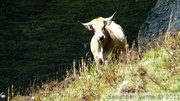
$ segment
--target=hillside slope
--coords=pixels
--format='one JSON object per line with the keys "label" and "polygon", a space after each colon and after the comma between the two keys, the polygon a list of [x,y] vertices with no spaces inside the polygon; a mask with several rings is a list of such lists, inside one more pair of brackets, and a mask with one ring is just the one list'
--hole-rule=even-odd
{"label": "hillside slope", "polygon": [[[143,95],[145,100],[162,100],[162,99],[166,100],[170,99],[177,100],[180,89],[180,80],[179,76],[180,72],[180,32],[174,31],[176,32],[170,32],[165,36],[160,36],[144,46],[139,47],[142,49],[142,53],[137,51],[136,49],[128,49],[124,56],[121,61],[115,62],[103,67],[102,72],[103,74],[97,71],[96,66],[92,65],[90,71],[85,67],[83,65],[79,67],[79,71],[75,70],[75,66],[72,70],[72,74],[68,71],[66,79],[61,82],[57,80],[44,84],[37,90],[33,89],[37,87],[36,83],[31,89],[28,90],[29,94],[28,96],[22,96],[18,95],[14,97],[12,101],[26,100],[43,101],[77,101],[81,100],[85,101],[100,100],[104,101],[115,100],[126,100],[128,99],[132,101],[137,100],[143,100]],[[168,95],[173,94],[177,97],[168,97]],[[125,93],[127,96],[122,97]],[[162,95],[159,98],[158,94]],[[130,97],[130,95],[133,96],[135,97]]]}

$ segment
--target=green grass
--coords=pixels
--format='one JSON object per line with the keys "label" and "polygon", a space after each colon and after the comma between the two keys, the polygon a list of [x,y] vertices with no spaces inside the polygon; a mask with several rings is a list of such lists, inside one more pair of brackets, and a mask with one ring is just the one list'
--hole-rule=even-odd
{"label": "green grass", "polygon": [[[136,96],[139,94],[151,94],[151,96],[158,94],[163,94],[164,98],[168,94],[180,93],[180,81],[179,77],[180,71],[180,32],[176,31],[174,32],[169,32],[164,36],[159,37],[148,43],[144,46],[141,46],[142,52],[138,51],[132,48],[122,56],[121,62],[113,62],[107,65],[102,67],[102,75],[98,70],[97,72],[97,67],[92,63],[89,71],[86,66],[80,65],[78,70],[75,69],[75,62],[73,62],[72,71],[67,71],[67,75],[65,79],[61,82],[57,80],[53,81],[49,83],[43,83],[42,86],[37,89],[32,88],[28,90],[29,94],[26,96],[16,95],[11,101],[17,101],[27,99],[32,99],[32,98],[36,101],[69,101],[88,100],[86,101],[99,100],[105,101],[114,100],[118,100],[117,97],[123,94],[135,94]],[[144,50],[143,47],[147,47]],[[173,34],[176,33],[176,35]]]}

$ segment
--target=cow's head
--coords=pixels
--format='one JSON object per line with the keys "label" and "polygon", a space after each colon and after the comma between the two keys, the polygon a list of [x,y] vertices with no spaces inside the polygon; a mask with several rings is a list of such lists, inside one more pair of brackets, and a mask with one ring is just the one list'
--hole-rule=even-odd
{"label": "cow's head", "polygon": [[92,31],[94,31],[95,36],[96,36],[98,41],[101,41],[107,38],[106,37],[104,30],[105,32],[105,26],[111,23],[111,20],[115,14],[115,12],[111,17],[107,18],[100,17],[92,20],[90,22],[86,23],[80,23],[83,25],[89,30]]}

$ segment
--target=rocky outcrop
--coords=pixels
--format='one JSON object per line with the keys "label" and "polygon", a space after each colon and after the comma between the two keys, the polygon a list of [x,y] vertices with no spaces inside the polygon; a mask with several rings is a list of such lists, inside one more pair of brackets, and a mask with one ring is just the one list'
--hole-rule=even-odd
{"label": "rocky outcrop", "polygon": [[158,0],[154,8],[153,8],[149,11],[148,16],[146,20],[141,26],[140,30],[141,36],[147,38],[149,40],[151,40],[152,36],[153,36],[159,33],[163,33],[167,31],[167,30],[169,31],[176,30],[180,30],[180,0]]}

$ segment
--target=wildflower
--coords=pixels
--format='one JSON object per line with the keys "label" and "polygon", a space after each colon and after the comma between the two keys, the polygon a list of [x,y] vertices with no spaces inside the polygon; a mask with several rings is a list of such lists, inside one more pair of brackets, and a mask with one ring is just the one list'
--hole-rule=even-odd
{"label": "wildflower", "polygon": [[59,88],[59,90],[63,89],[65,87],[61,85]]}
{"label": "wildflower", "polygon": [[129,81],[128,80],[124,80],[118,89],[118,91],[121,91],[122,87],[128,83]]}
{"label": "wildflower", "polygon": [[35,100],[35,97],[33,96],[32,95],[31,100]]}
{"label": "wildflower", "polygon": [[79,76],[79,80],[80,79],[83,77]]}
{"label": "wildflower", "polygon": [[87,79],[90,79],[91,75],[89,75],[88,74]]}
{"label": "wildflower", "polygon": [[59,93],[57,93],[56,96],[59,96]]}

